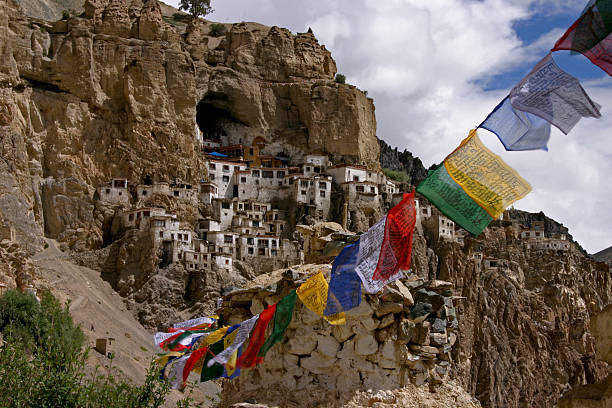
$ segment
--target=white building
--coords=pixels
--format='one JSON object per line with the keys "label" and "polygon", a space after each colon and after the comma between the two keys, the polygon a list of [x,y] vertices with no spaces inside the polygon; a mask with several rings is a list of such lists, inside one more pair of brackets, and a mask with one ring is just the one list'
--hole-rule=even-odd
{"label": "white building", "polygon": [[101,201],[113,204],[120,205],[128,206],[129,204],[128,179],[112,179],[110,182],[104,185],[100,185],[98,189],[98,193]]}
{"label": "white building", "polygon": [[227,198],[238,197],[238,191],[236,190],[234,174],[247,169],[247,164],[241,161],[236,161],[236,162],[218,159],[209,158],[207,161],[208,163],[208,180],[216,185],[217,189],[217,196],[220,198]]}
{"label": "white building", "polygon": [[339,184],[347,182],[356,181],[368,181],[368,171],[365,166],[341,164],[328,168],[327,173],[332,176],[334,181]]}

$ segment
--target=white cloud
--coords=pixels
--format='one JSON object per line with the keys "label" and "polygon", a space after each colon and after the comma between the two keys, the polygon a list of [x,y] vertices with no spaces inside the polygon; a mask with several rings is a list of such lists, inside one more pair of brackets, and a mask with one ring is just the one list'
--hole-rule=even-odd
{"label": "white cloud", "polygon": [[[518,68],[527,70],[545,55],[565,28],[550,27],[550,31],[531,44],[523,44],[514,30],[515,23],[536,13],[547,15],[568,12],[577,16],[584,5],[558,0],[388,0],[377,2],[362,0],[334,0],[303,2],[295,0],[213,0],[214,13],[208,18],[219,21],[256,21],[269,25],[285,26],[295,32],[312,28],[319,41],[332,51],[340,72],[347,76],[347,81],[369,92],[375,101],[379,136],[400,149],[406,148],[421,158],[426,165],[440,162],[467,134],[469,129],[479,124],[509,90],[486,91],[482,84],[490,85],[493,77]],[[567,137],[554,130],[548,152],[505,152],[495,136],[485,131],[481,131],[483,141],[523,175],[533,185],[533,192],[515,207],[535,212],[542,211],[570,228],[570,232],[588,251],[593,252],[612,245],[612,214],[608,211],[612,197],[612,185],[607,178],[612,172],[612,141],[608,134],[612,126],[612,113],[604,107],[602,120],[583,119]],[[612,77],[602,82],[585,84],[593,99],[603,104],[612,99]]]}

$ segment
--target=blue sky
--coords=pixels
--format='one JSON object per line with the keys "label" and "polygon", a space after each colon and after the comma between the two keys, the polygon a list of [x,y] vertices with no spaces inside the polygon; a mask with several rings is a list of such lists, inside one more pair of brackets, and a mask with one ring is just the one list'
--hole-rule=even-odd
{"label": "blue sky", "polygon": [[[304,32],[311,26],[318,40],[331,51],[340,73],[345,74],[348,82],[368,92],[376,105],[377,136],[402,150],[407,149],[422,159],[426,167],[439,162],[466,137],[471,127],[478,125],[509,91],[550,49],[556,41],[580,14],[587,2],[560,0],[387,0],[380,2],[361,0],[212,0],[214,11],[207,19],[223,22],[252,21],[289,28],[292,32]],[[533,190],[526,198],[516,203],[514,207],[533,212],[544,211],[547,215],[564,224],[588,252],[593,253],[612,245],[612,183],[608,180],[612,172],[612,79],[582,56],[557,51],[553,56],[560,66],[581,80],[583,86],[594,100],[603,106],[601,119],[584,119],[566,136],[554,128],[548,152],[506,152],[493,134],[480,129],[481,140],[531,183]]]}

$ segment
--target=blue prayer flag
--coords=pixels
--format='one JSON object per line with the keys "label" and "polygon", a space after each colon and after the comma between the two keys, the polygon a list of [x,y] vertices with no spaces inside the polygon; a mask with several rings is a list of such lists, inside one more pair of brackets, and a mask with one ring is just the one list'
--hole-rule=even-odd
{"label": "blue prayer flag", "polygon": [[496,134],[507,151],[529,150],[538,150],[536,149],[548,150],[547,143],[550,137],[550,123],[536,115],[526,112],[521,111],[513,107],[507,96],[489,115],[479,127],[486,129]]}
{"label": "blue prayer flag", "polygon": [[336,314],[359,306],[361,299],[361,281],[355,270],[359,252],[359,242],[346,246],[334,260],[332,267],[331,277],[329,287],[326,307],[324,311],[325,316]]}

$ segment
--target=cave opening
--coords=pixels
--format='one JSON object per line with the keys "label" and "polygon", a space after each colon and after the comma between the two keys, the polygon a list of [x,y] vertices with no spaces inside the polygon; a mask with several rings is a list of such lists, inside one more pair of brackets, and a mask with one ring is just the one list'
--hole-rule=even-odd
{"label": "cave opening", "polygon": [[222,106],[228,103],[224,95],[214,95],[209,93],[196,105],[196,123],[204,139],[210,139],[220,141],[223,136],[227,136],[224,125],[229,121],[236,122],[236,120],[228,109],[224,109]]}

